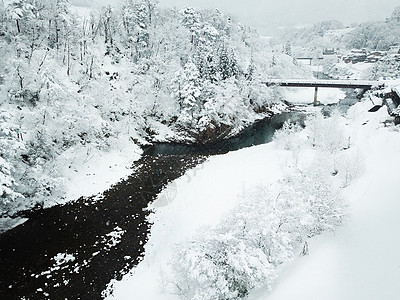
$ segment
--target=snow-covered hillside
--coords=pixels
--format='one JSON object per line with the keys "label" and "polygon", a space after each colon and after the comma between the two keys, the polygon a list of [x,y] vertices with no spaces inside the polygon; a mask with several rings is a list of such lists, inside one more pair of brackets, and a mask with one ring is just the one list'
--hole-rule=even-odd
{"label": "snow-covered hillside", "polygon": [[[122,7],[115,0],[109,8],[107,1],[26,1],[0,2],[0,53],[3,58],[0,62],[0,176],[0,215],[7,216],[25,209],[45,207],[63,202],[74,197],[100,191],[105,181],[115,182],[127,173],[106,180],[98,175],[102,170],[90,167],[100,157],[110,157],[110,153],[126,152],[129,148],[131,157],[140,153],[139,147],[155,141],[208,142],[238,133],[247,125],[280,110],[281,100],[278,93],[261,83],[268,76],[289,74],[293,77],[311,76],[310,70],[295,65],[291,58],[282,53],[274,55],[267,42],[260,38],[254,30],[236,23],[221,12],[188,8],[181,11],[157,7],[156,1],[128,1]],[[74,183],[88,180],[99,188],[81,192],[81,186]],[[125,160],[122,170],[130,164]]]}
{"label": "snow-covered hillside", "polygon": [[284,265],[281,275],[272,289],[271,293],[262,289],[253,293],[248,299],[255,300],[268,299],[275,300],[292,299],[303,300],[330,299],[334,300],[367,299],[398,299],[400,295],[400,259],[399,255],[400,243],[400,237],[398,230],[400,223],[399,217],[400,210],[399,193],[400,179],[398,175],[400,164],[398,159],[400,154],[400,133],[398,127],[384,127],[381,122],[387,120],[387,115],[381,111],[377,114],[365,113],[366,105],[361,104],[351,109],[350,113],[356,117],[349,125],[356,129],[358,142],[364,159],[364,170],[357,180],[343,191],[349,205],[349,214],[343,226],[334,232],[329,232],[309,243],[309,256],[299,258],[292,264]]}

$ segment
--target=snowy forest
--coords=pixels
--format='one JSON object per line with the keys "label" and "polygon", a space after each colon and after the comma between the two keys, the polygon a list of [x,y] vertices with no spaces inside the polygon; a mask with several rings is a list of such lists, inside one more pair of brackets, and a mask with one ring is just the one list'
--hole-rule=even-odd
{"label": "snowy forest", "polygon": [[[360,249],[398,249],[400,242],[392,229],[389,243],[380,233],[388,228],[398,228],[393,215],[399,207],[394,201],[398,193],[398,154],[400,150],[400,6],[384,20],[347,25],[335,20],[322,21],[310,26],[279,29],[273,37],[263,36],[228,13],[215,9],[161,7],[157,0],[126,0],[120,5],[89,8],[68,0],[0,0],[0,241],[0,264],[10,269],[0,271],[0,299],[13,299],[182,299],[210,300],[219,299],[294,299],[297,289],[290,286],[305,285],[298,299],[325,299],[322,278],[314,280],[318,258],[332,271],[332,284],[336,289],[337,268],[344,272],[343,281],[353,278],[346,273],[351,267],[363,265],[362,278],[368,275],[366,262],[385,254]],[[318,77],[371,83],[368,88],[322,88],[286,87],[267,84],[270,79],[321,80]],[[329,299],[367,299],[362,295],[341,282],[347,288],[339,289]],[[400,293],[388,279],[386,291],[376,290],[381,299],[395,299]],[[395,253],[389,252],[375,265],[398,264]],[[337,254],[336,250],[351,240],[357,243]],[[399,271],[391,269],[385,275],[398,280]],[[361,228],[368,228],[376,242],[369,240]],[[387,202],[381,212],[376,200]]]}
{"label": "snowy forest", "polygon": [[[256,120],[284,109],[274,91],[261,83],[266,76],[281,74],[296,69],[291,60],[282,53],[273,55],[254,30],[238,24],[230,17],[217,10],[200,11],[190,8],[180,11],[172,9],[158,9],[154,1],[129,1],[120,9],[107,7],[83,17],[72,10],[68,1],[30,1],[20,0],[0,3],[0,49],[2,57],[0,70],[1,108],[1,208],[2,214],[48,202],[55,205],[54,200],[63,197],[63,168],[73,163],[75,155],[88,155],[94,151],[105,151],[111,147],[117,148],[122,139],[129,140],[139,146],[155,141],[211,142],[233,135]],[[299,74],[307,72],[300,69]]]}

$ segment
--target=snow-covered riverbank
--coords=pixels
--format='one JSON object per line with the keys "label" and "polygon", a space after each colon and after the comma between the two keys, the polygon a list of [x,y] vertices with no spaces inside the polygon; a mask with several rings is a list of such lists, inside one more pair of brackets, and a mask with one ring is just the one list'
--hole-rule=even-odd
{"label": "snow-covered riverbank", "polygon": [[[282,176],[280,165],[286,157],[279,157],[271,144],[267,144],[232,152],[225,155],[215,156],[206,161],[203,165],[187,172],[186,175],[170,184],[168,188],[159,196],[157,201],[152,205],[157,211],[150,217],[154,224],[151,231],[151,236],[146,247],[146,252],[144,261],[120,282],[115,285],[114,299],[127,299],[133,295],[142,299],[176,299],[177,297],[169,294],[165,286],[170,282],[162,282],[164,276],[168,276],[171,268],[169,264],[175,249],[175,245],[188,239],[196,233],[199,228],[208,225],[216,225],[230,209],[234,208],[238,201],[238,196],[246,185],[250,185],[254,183],[271,184]],[[164,206],[166,201],[170,205]]]}
{"label": "snow-covered riverbank", "polygon": [[[395,201],[399,179],[394,175],[399,166],[396,157],[400,150],[400,136],[397,128],[392,126],[386,127],[382,124],[388,117],[385,107],[376,113],[368,113],[370,105],[367,101],[353,106],[345,118],[339,118],[335,121],[351,146],[350,154],[339,154],[343,156],[342,166],[346,174],[339,174],[346,183],[342,193],[349,206],[349,213],[343,227],[338,229],[336,234],[327,233],[310,241],[310,255],[285,264],[281,271],[271,295],[267,288],[258,290],[250,295],[253,299],[264,299],[268,297],[275,299],[292,299],[303,291],[305,296],[301,299],[354,299],[363,287],[362,295],[375,294],[380,290],[371,283],[377,273],[383,281],[378,280],[376,284],[386,291],[379,295],[392,295],[399,291],[393,284],[399,276],[399,270],[394,251],[400,246],[396,233],[396,219],[391,217],[395,215],[397,205]],[[256,184],[273,185],[293,168],[293,163],[304,164],[313,157],[309,149],[285,150],[274,142],[269,144],[241,150],[212,158],[202,165],[171,184],[153,205],[155,212],[151,218],[154,223],[150,239],[146,247],[145,259],[119,282],[113,282],[112,287],[114,293],[109,299],[128,299],[133,296],[144,299],[181,299],[174,292],[171,280],[171,263],[177,244],[190,240],[202,226],[214,226],[221,222],[239,202],[244,190]],[[336,293],[331,294],[331,298],[325,296],[331,289],[336,289]],[[334,185],[342,184],[336,175]],[[319,281],[312,279],[318,275]]]}
{"label": "snow-covered riverbank", "polygon": [[399,192],[400,180],[398,173],[400,163],[398,159],[400,154],[400,139],[399,128],[390,127],[386,128],[380,122],[386,119],[385,111],[381,111],[377,114],[367,114],[360,110],[362,104],[352,110],[356,119],[348,125],[356,129],[359,144],[363,152],[365,170],[359,178],[344,191],[350,208],[349,216],[343,227],[339,229],[334,233],[328,233],[310,243],[310,256],[299,258],[294,264],[290,264],[284,267],[281,277],[273,288],[272,293],[261,289],[248,298],[254,300],[269,299],[273,300],[288,299],[345,299],[398,299],[400,295],[400,259],[398,253],[400,246],[400,237],[398,230],[400,223],[398,216],[400,212]]}
{"label": "snow-covered riverbank", "polygon": [[114,184],[122,180],[132,173],[132,168],[133,162],[139,159],[142,151],[139,146],[131,142],[127,138],[122,140],[126,140],[125,144],[121,143],[118,148],[112,148],[108,151],[100,151],[94,148],[90,151],[82,148],[77,151],[74,149],[65,153],[63,157],[64,162],[63,174],[66,179],[66,194],[63,200],[67,202],[78,199],[80,197],[86,197],[98,194],[107,190]]}

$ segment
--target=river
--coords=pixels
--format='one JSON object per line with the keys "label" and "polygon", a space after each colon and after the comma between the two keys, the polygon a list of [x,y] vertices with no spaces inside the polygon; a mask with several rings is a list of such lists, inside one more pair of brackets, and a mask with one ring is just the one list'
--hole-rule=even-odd
{"label": "river", "polygon": [[103,194],[86,198],[81,198],[73,202],[29,213],[26,222],[0,235],[0,299],[96,299],[100,299],[102,292],[111,279],[119,279],[130,269],[142,260],[145,246],[151,227],[147,217],[151,212],[146,209],[168,183],[181,176],[189,169],[204,162],[210,155],[217,155],[256,145],[270,142],[275,131],[288,119],[301,120],[301,115],[297,113],[284,113],[267,120],[262,120],[247,128],[237,137],[213,144],[188,145],[163,143],[156,144],[146,149],[143,156],[133,166],[132,174],[125,180],[115,185]]}

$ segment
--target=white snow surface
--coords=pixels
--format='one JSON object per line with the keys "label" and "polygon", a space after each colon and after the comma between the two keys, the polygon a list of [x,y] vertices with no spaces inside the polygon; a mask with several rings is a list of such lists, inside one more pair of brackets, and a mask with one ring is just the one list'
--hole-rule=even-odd
{"label": "white snow surface", "polygon": [[[400,165],[400,137],[399,128],[384,128],[379,122],[385,120],[385,112],[381,111],[377,114],[363,114],[359,109],[360,105],[349,112],[358,115],[351,126],[356,127],[359,134],[358,143],[362,144],[364,156],[365,172],[358,180],[345,190],[345,195],[350,205],[351,211],[347,222],[335,233],[328,233],[311,241],[309,245],[310,256],[299,258],[295,263],[284,267],[280,278],[272,289],[272,294],[262,289],[253,293],[248,299],[253,300],[269,299],[273,300],[294,299],[298,300],[331,299],[400,299],[400,236],[398,232],[400,225],[400,200],[399,193],[400,179],[398,172]],[[370,121],[365,125],[360,125],[366,121]]]}
{"label": "white snow surface", "polygon": [[71,262],[75,260],[75,258],[72,254],[64,253],[58,253],[57,255],[53,257],[54,262],[55,260],[56,265],[61,265],[65,263]]}
{"label": "white snow surface", "polygon": [[[309,256],[299,258],[283,266],[271,292],[265,288],[254,291],[249,296],[250,300],[274,299],[398,299],[400,295],[400,257],[398,253],[400,246],[400,236],[397,231],[400,226],[399,177],[400,134],[399,129],[393,126],[385,127],[383,123],[388,117],[386,109],[382,108],[377,113],[368,113],[371,104],[366,101],[350,108],[346,119],[341,119],[346,130],[352,133],[351,144],[359,149],[365,163],[362,174],[342,191],[350,207],[350,212],[343,226],[334,233],[326,233],[309,241]],[[112,281],[105,295],[110,299],[156,299],[165,300],[182,299],[177,295],[173,294],[169,279],[171,272],[170,262],[177,244],[191,239],[201,226],[218,224],[223,218],[238,202],[238,196],[245,187],[257,184],[272,184],[284,176],[284,167],[288,159],[288,152],[278,148],[272,143],[245,149],[219,156],[212,157],[203,164],[172,183],[153,205],[156,212],[150,216],[153,224],[150,238],[145,248],[145,259],[120,281]]]}
{"label": "white snow surface", "polygon": [[[314,100],[314,88],[282,88],[282,98],[285,100],[295,104],[312,104]],[[336,88],[318,88],[317,100],[323,105],[336,103],[345,98],[346,94],[343,90]]]}
{"label": "white snow surface", "polygon": [[[269,184],[281,178],[282,174],[280,166],[285,157],[279,156],[271,143],[241,150],[223,155],[212,157],[203,164],[196,168],[187,172],[184,176],[175,181],[158,198],[153,205],[157,212],[151,216],[151,220],[154,224],[151,230],[151,236],[145,248],[145,257],[143,261],[119,282],[113,282],[115,288],[114,295],[107,298],[112,299],[130,299],[134,294],[137,299],[179,299],[179,297],[168,293],[168,282],[163,280],[164,274],[171,274],[169,262],[174,252],[175,244],[182,242],[193,236],[200,227],[207,225],[217,225],[223,216],[237,204],[238,196],[245,186],[256,184]],[[171,195],[176,195],[172,200]],[[167,197],[169,200],[165,206]]]}
{"label": "white snow surface", "polygon": [[132,165],[134,161],[140,158],[140,147],[130,142],[127,137],[125,143],[121,142],[117,147],[113,147],[108,151],[101,151],[94,148],[84,148],[70,149],[63,154],[64,162],[60,163],[63,174],[67,178],[66,187],[66,195],[63,201],[66,202],[77,199],[82,196],[89,196],[97,194],[106,190],[132,173]]}

